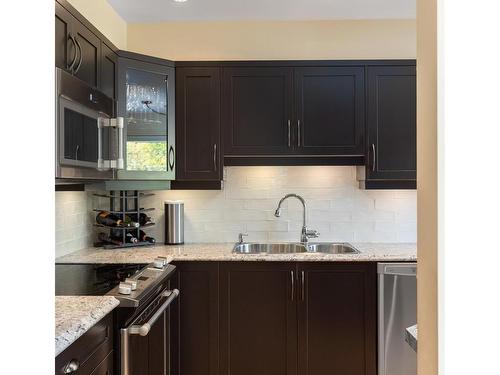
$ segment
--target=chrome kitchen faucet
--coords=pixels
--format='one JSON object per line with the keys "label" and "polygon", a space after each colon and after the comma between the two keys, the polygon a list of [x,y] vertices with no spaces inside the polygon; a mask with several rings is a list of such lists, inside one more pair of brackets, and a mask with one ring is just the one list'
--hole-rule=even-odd
{"label": "chrome kitchen faucet", "polygon": [[308,230],[306,224],[306,204],[304,199],[299,195],[291,193],[293,194],[288,194],[283,197],[279,202],[277,208],[275,212],[275,217],[280,217],[281,213],[281,206],[283,202],[288,198],[292,197],[298,199],[302,203],[303,209],[303,224],[301,232],[301,243],[307,243],[309,238],[316,238],[321,234],[315,230]]}

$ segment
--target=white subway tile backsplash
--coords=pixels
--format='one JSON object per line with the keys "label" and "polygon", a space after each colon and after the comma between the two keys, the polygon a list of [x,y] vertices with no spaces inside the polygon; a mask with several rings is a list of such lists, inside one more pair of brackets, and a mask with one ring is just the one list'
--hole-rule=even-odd
{"label": "white subway tile backsplash", "polygon": [[[239,232],[249,232],[248,241],[295,241],[299,239],[302,222],[302,206],[297,199],[289,199],[283,203],[280,219],[273,216],[279,199],[288,193],[295,193],[303,196],[306,200],[308,211],[307,220],[310,228],[318,230],[321,234],[319,241],[402,242],[416,242],[416,191],[378,190],[359,190],[356,178],[355,167],[331,166],[304,167],[295,165],[294,167],[224,167],[224,191],[165,191],[155,192],[159,216],[163,215],[163,201],[167,199],[182,199],[185,203],[186,228],[185,235],[186,242],[236,241]],[[157,236],[159,242],[163,241],[164,225],[160,217],[157,227],[149,232]]]}
{"label": "white subway tile backsplash", "polygon": [[55,196],[55,256],[61,256],[76,251],[89,246],[92,242],[92,224],[89,206],[88,192],[57,192]]}
{"label": "white subway tile backsplash", "polygon": [[209,210],[203,209],[192,209],[190,210],[185,210],[185,217],[189,220],[196,222],[210,222],[216,220],[223,220],[223,213],[221,210],[213,209]]}
{"label": "white subway tile backsplash", "polygon": [[[254,200],[250,200],[244,201],[244,209],[261,210],[265,210],[274,211],[276,209],[278,201],[275,200],[277,199],[258,199]],[[281,208],[286,209],[288,206],[288,201],[284,201]]]}
{"label": "white subway tile backsplash", "polygon": [[353,218],[352,216],[353,221],[358,222],[364,222],[378,220],[376,221],[394,222],[396,216],[394,211],[373,210],[359,211],[357,210],[353,212]]}
{"label": "white subway tile backsplash", "polygon": [[335,211],[323,209],[324,210],[312,210],[308,215],[310,220],[328,221],[335,222],[344,221],[348,221],[352,219],[352,213],[347,211],[345,212]]}
{"label": "white subway tile backsplash", "polygon": [[[297,199],[288,199],[283,203],[280,219],[273,215],[279,200],[287,193],[295,193],[305,197],[308,210],[307,218],[309,228],[318,230],[321,234],[317,241],[364,242],[416,242],[416,191],[406,190],[360,190],[357,185],[355,167],[326,166],[310,167],[295,166],[291,167],[224,167],[224,189],[220,191],[201,191],[191,190],[169,191],[155,191],[155,196],[144,199],[141,206],[156,208],[150,214],[157,225],[146,230],[161,244],[164,240],[164,201],[169,199],[183,200],[185,205],[185,242],[236,242],[240,232],[249,233],[248,241],[299,241],[302,222],[302,205]],[[95,214],[91,208],[108,206],[108,200],[97,198],[86,192],[57,192],[56,197],[55,217],[56,227],[56,257],[90,246],[94,239],[93,225]]]}
{"label": "white subway tile backsplash", "polygon": [[245,223],[252,220],[257,220],[259,221],[269,219],[268,211],[262,210],[239,210],[229,209],[223,208],[223,217],[226,222],[233,221],[240,221]]}
{"label": "white subway tile backsplash", "polygon": [[248,231],[265,232],[289,232],[289,222],[281,220],[267,220],[265,221],[256,221],[248,222],[246,226]]}

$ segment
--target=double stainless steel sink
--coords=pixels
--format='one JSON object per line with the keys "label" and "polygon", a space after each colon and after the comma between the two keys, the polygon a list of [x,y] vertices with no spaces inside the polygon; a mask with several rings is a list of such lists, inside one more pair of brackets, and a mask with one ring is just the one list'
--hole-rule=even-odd
{"label": "double stainless steel sink", "polygon": [[303,220],[301,232],[301,242],[291,243],[249,243],[243,242],[243,237],[249,234],[239,233],[239,242],[233,247],[233,253],[240,254],[286,254],[309,253],[336,254],[359,254],[360,252],[351,245],[347,243],[335,243],[323,242],[325,243],[308,242],[310,238],[316,238],[320,235],[318,231],[308,229],[306,222],[306,204],[304,198],[299,195],[291,193],[284,196],[279,202],[275,212],[275,217],[280,217],[281,213],[281,209],[283,202],[289,198],[295,198],[299,200],[303,207]]}
{"label": "double stainless steel sink", "polygon": [[237,243],[233,249],[233,253],[242,254],[285,254],[308,253],[339,254],[356,254],[361,253],[351,245],[347,243]]}

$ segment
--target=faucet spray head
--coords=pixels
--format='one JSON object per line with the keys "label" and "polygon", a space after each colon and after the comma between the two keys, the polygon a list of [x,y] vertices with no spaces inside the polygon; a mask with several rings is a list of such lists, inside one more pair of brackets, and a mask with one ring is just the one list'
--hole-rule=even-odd
{"label": "faucet spray head", "polygon": [[278,210],[277,208],[274,214],[275,217],[280,217],[281,213],[281,211],[279,207]]}

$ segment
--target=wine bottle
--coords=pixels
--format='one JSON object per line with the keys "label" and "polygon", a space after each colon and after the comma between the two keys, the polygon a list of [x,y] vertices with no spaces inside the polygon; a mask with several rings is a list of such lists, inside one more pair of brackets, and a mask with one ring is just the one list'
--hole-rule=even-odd
{"label": "wine bottle", "polygon": [[[125,232],[125,243],[137,243],[138,241],[138,239],[131,233],[127,232],[126,234]],[[111,238],[114,240],[120,241],[120,244],[122,244],[123,239],[122,235],[115,232],[111,234]]]}
{"label": "wine bottle", "polygon": [[138,228],[140,225],[139,223],[134,220],[134,222],[131,217],[127,215],[125,215],[124,220],[125,225],[124,226],[130,227],[134,227]]}
{"label": "wine bottle", "polygon": [[147,235],[143,230],[140,230],[139,235],[139,240],[142,242],[148,242],[153,244],[157,242],[156,241],[155,238],[152,237]]}
{"label": "wine bottle", "polygon": [[141,226],[145,225],[150,222],[151,222],[151,217],[150,217],[144,213],[139,213],[139,217],[136,216],[138,216],[137,213],[129,213],[130,217],[133,221],[138,222]]}
{"label": "wine bottle", "polygon": [[117,245],[122,245],[122,243],[120,240],[114,239],[104,233],[98,233],[98,239],[102,242],[109,243]]}
{"label": "wine bottle", "polygon": [[122,226],[123,221],[119,219],[119,218],[107,211],[100,211],[96,217],[96,222],[102,225],[113,227],[116,226]]}
{"label": "wine bottle", "polygon": [[117,216],[107,211],[100,211],[96,217],[96,222],[102,225],[113,227],[139,227],[139,223],[134,222],[130,217],[125,215],[124,221]]}

